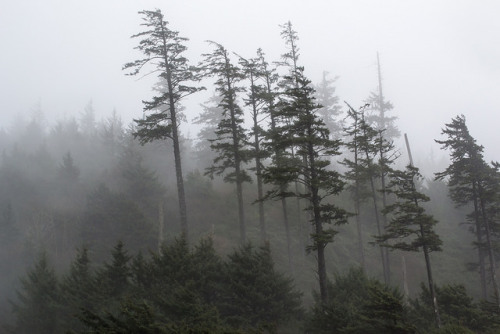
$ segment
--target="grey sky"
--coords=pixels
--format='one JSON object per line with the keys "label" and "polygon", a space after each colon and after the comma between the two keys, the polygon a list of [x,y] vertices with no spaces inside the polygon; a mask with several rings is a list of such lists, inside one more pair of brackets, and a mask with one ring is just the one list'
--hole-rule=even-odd
{"label": "grey sky", "polygon": [[[500,1],[350,1],[314,0],[244,1],[226,0],[146,1],[114,0],[97,1],[51,0],[0,0],[1,81],[0,98],[0,127],[9,127],[15,114],[28,115],[39,101],[48,119],[77,116],[91,98],[97,112],[107,117],[115,107],[126,123],[142,115],[141,100],[151,97],[150,87],[155,78],[140,80],[125,76],[121,69],[123,64],[140,56],[133,48],[137,42],[128,38],[141,30],[139,10],[161,8],[172,28],[189,38],[189,59],[196,64],[201,58],[200,54],[211,50],[204,40],[213,40],[244,56],[253,56],[257,47],[262,47],[270,60],[276,60],[284,50],[279,25],[290,19],[299,35],[302,65],[313,82],[319,82],[323,69],[338,77],[337,88],[339,98],[357,106],[377,87],[376,68],[376,52],[381,56],[385,95],[393,102],[401,131],[408,133],[416,151],[427,155],[444,124],[457,114],[466,115],[471,132],[485,147],[488,159],[500,159],[498,123],[500,80]],[[208,96],[201,94],[188,102],[187,116],[189,121],[200,112],[196,105]]]}

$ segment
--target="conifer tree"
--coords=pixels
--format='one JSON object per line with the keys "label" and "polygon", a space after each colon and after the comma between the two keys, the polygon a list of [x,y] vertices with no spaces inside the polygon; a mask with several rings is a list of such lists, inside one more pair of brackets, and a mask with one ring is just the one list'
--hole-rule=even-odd
{"label": "conifer tree", "polygon": [[[384,226],[381,223],[381,215],[379,207],[379,194],[376,182],[381,174],[380,169],[385,166],[386,170],[388,161],[382,160],[378,155],[382,153],[385,154],[388,149],[387,144],[380,142],[383,138],[380,133],[367,123],[365,117],[365,109],[367,105],[360,108],[360,111],[356,111],[348,104],[349,108],[348,112],[348,116],[351,120],[350,126],[344,129],[346,133],[350,138],[346,145],[352,155],[352,158],[345,158],[342,162],[348,169],[344,176],[353,182],[352,189],[353,193],[359,244],[362,266],[365,270],[363,237],[362,233],[361,222],[359,217],[361,204],[370,198],[373,206],[373,214],[378,236],[382,235]],[[380,247],[382,265],[384,281],[387,285],[390,280],[390,271],[387,258],[386,250]]]}
{"label": "conifer tree", "polygon": [[342,120],[338,118],[341,114],[343,112],[339,103],[339,98],[336,94],[336,88],[334,85],[338,79],[337,76],[330,80],[328,71],[323,71],[322,79],[320,83],[315,86],[317,102],[323,106],[319,109],[318,113],[325,123],[326,126],[334,138],[340,138],[343,127]]}
{"label": "conifer tree", "polygon": [[384,234],[376,237],[377,242],[385,247],[406,251],[422,251],[425,259],[429,290],[432,296],[436,325],[440,328],[441,324],[430,260],[430,253],[434,251],[441,251],[442,242],[439,236],[434,232],[434,227],[437,222],[431,215],[427,214],[421,204],[431,200],[427,196],[416,189],[415,183],[415,179],[421,178],[418,168],[408,165],[405,171],[394,170],[390,176],[390,180],[388,187],[385,191],[396,196],[396,203],[389,205],[384,211],[393,215],[388,225]]}
{"label": "conifer tree", "polygon": [[[320,106],[315,103],[314,92],[310,82],[303,74],[303,69],[299,68],[292,79],[297,82],[297,87],[291,86],[284,92],[279,107],[276,112],[276,117],[280,121],[273,134],[274,145],[288,158],[284,163],[268,167],[265,176],[269,182],[275,182],[282,184],[297,182],[305,186],[305,193],[290,191],[286,194],[304,199],[308,202],[307,209],[311,217],[310,221],[313,227],[312,240],[312,245],[308,246],[308,250],[316,252],[321,299],[325,304],[328,298],[327,293],[327,286],[325,248],[328,243],[332,242],[336,231],[326,226],[328,224],[338,224],[346,222],[346,212],[327,200],[330,196],[338,194],[343,188],[344,184],[338,172],[328,169],[330,157],[339,154],[340,141],[330,139],[328,130],[316,113]],[[297,155],[306,159],[304,160],[291,159],[291,146],[297,147]],[[274,196],[278,197],[285,195],[279,190],[274,190]]]}
{"label": "conifer tree", "polygon": [[[276,104],[279,93],[277,90],[277,85],[279,77],[276,72],[276,68],[272,68],[266,60],[263,52],[259,48],[258,55],[259,72],[263,81],[264,81],[262,95],[261,97],[264,103],[263,112],[268,116],[269,120],[268,130],[265,134],[265,140],[263,146],[271,158],[274,165],[280,166],[286,159],[283,148],[277,148],[274,144],[272,137],[280,120],[277,117],[276,112],[277,108]],[[278,181],[273,184],[279,188],[282,194],[279,198],[281,204],[287,243],[288,265],[290,272],[293,272],[291,247],[291,237],[290,230],[289,213],[286,193],[289,186],[288,182],[282,182]],[[299,241],[301,241],[301,247],[303,247],[302,240],[301,222],[299,220]]]}
{"label": "conifer tree", "polygon": [[215,132],[217,131],[217,127],[223,117],[223,111],[220,106],[221,99],[214,91],[214,94],[208,98],[208,100],[200,104],[202,111],[198,116],[193,119],[193,123],[201,125],[201,128],[198,133],[197,138],[198,139],[194,147],[199,166],[205,167],[212,164],[214,159],[216,158],[216,153],[210,148],[211,144],[216,138]]}
{"label": "conifer tree", "polygon": [[352,191],[354,206],[354,212],[356,223],[359,253],[361,265],[361,267],[366,273],[366,267],[364,247],[363,236],[363,231],[360,218],[361,208],[361,204],[366,197],[366,183],[363,181],[364,177],[363,168],[359,162],[360,160],[360,147],[358,138],[360,131],[360,120],[359,113],[351,108],[349,108],[347,112],[348,117],[351,118],[351,124],[344,128],[345,134],[351,138],[345,143],[345,145],[352,155],[352,159],[345,158],[341,163],[348,168],[344,175],[347,180],[351,180],[352,184],[348,188]]}
{"label": "conifer tree", "polygon": [[[261,58],[245,59],[239,55],[242,68],[245,75],[248,79],[250,84],[245,101],[245,105],[250,107],[250,111],[252,120],[252,131],[248,134],[252,137],[251,144],[252,148],[250,152],[251,157],[255,160],[255,167],[254,167],[257,184],[257,202],[259,213],[259,224],[262,242],[266,242],[267,238],[266,226],[264,212],[264,194],[262,173],[263,167],[263,160],[269,155],[262,147],[262,142],[264,138],[264,130],[262,127],[263,115],[263,109],[265,102],[266,87],[258,81],[266,74],[262,70]],[[257,55],[262,57],[262,50],[258,49]]]}
{"label": "conifer tree", "polygon": [[179,123],[179,105],[183,98],[198,91],[203,88],[189,86],[192,82],[197,80],[195,72],[184,55],[187,48],[184,44],[188,38],[180,37],[178,32],[170,29],[160,9],[154,11],[143,11],[139,12],[143,17],[146,30],[131,37],[136,38],[143,38],[136,48],[144,54],[145,58],[125,64],[123,69],[131,69],[130,75],[136,75],[142,72],[146,65],[152,66],[160,79],[166,81],[165,88],[160,91],[160,95],[156,96],[150,101],[144,101],[144,111],[150,113],[145,118],[136,120],[139,128],[135,134],[143,143],[170,138],[173,144],[177,187],[182,233],[188,236],[188,222],[180,148]]}
{"label": "conifer tree", "polygon": [[214,42],[209,42],[216,49],[210,54],[204,54],[205,59],[202,64],[205,76],[216,77],[215,81],[216,89],[221,98],[220,106],[223,111],[223,119],[219,122],[216,133],[217,138],[213,140],[211,146],[218,154],[214,161],[214,165],[207,169],[207,174],[211,176],[224,174],[224,181],[236,184],[237,201],[240,232],[240,239],[243,244],[246,239],[246,227],[243,196],[243,183],[252,181],[243,166],[249,159],[247,144],[247,135],[243,126],[243,111],[238,104],[238,95],[243,89],[239,84],[245,78],[244,74],[240,68],[232,63],[229,52],[221,45]]}
{"label": "conifer tree", "polygon": [[60,330],[58,321],[60,312],[60,294],[58,282],[54,269],[49,264],[46,254],[42,252],[33,267],[30,269],[25,277],[21,278],[21,290],[17,290],[17,300],[12,303],[14,312],[16,316],[16,321],[14,329],[14,333],[27,334],[33,333],[48,334],[58,333]]}
{"label": "conifer tree", "polygon": [[[286,23],[280,26],[281,30],[280,34],[285,43],[286,50],[288,51],[281,55],[281,61],[277,64],[286,69],[286,74],[280,77],[278,84],[279,89],[278,100],[280,102],[285,95],[286,90],[294,88],[298,88],[298,80],[296,76],[299,69],[299,63],[300,49],[298,46],[298,33],[294,29],[291,21],[287,21]],[[302,242],[303,237],[302,226],[303,222],[302,215],[302,210],[300,197],[296,197],[296,214],[299,233],[299,240],[302,244],[306,244]],[[287,148],[291,153],[288,158],[292,160],[285,163],[289,163],[295,159],[297,163],[301,159],[304,164],[306,157],[302,157],[296,158],[296,146],[292,145]],[[297,182],[294,182],[295,192],[299,194],[301,185]],[[292,119],[282,118],[278,121],[284,124],[284,123],[291,122]],[[288,241],[290,236],[289,226],[285,225]],[[288,159],[284,155],[279,156],[279,160]],[[280,103],[278,103],[275,108],[280,108]],[[289,241],[287,245],[291,245]]]}
{"label": "conifer tree", "polygon": [[371,112],[367,116],[367,122],[377,130],[384,131],[384,137],[390,140],[400,136],[400,132],[396,125],[394,124],[397,119],[397,116],[389,116],[386,114],[394,108],[391,102],[386,99],[383,92],[382,80],[382,76],[379,56],[377,52],[377,63],[378,85],[377,91],[371,93],[369,97],[365,101],[369,106],[368,110]]}
{"label": "conifer tree", "polygon": [[456,117],[442,130],[442,134],[448,137],[444,140],[435,140],[445,149],[450,150],[451,164],[442,172],[436,173],[436,179],[443,179],[447,178],[450,197],[459,207],[472,203],[473,211],[467,217],[473,224],[477,240],[480,275],[483,298],[486,299],[486,270],[484,259],[488,256],[490,267],[489,273],[497,306],[500,310],[500,298],[496,275],[493,239],[494,212],[498,202],[498,195],[500,191],[497,180],[495,166],[490,166],[484,161],[483,152],[483,147],[477,144],[475,139],[471,135],[467,127],[465,117],[461,115]]}
{"label": "conifer tree", "polygon": [[88,255],[88,251],[85,247],[77,251],[77,254],[70,266],[69,271],[62,279],[61,283],[62,303],[64,307],[64,312],[61,320],[63,328],[70,328],[74,330],[81,327],[81,325],[78,320],[77,315],[84,309],[91,311],[95,310],[98,299],[96,292],[96,285],[94,273],[90,265],[90,260]]}
{"label": "conifer tree", "polygon": [[247,331],[254,329],[271,333],[277,333],[278,327],[291,318],[300,315],[300,302],[301,294],[292,286],[292,280],[275,271],[270,249],[268,244],[257,249],[248,243],[229,255],[228,260],[225,264],[224,279],[220,307],[222,317],[235,327]]}

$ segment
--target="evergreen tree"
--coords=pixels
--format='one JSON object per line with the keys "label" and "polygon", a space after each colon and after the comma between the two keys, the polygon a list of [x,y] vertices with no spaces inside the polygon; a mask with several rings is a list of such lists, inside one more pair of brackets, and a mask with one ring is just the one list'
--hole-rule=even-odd
{"label": "evergreen tree", "polygon": [[[328,243],[332,242],[336,231],[331,228],[326,228],[325,224],[340,224],[346,222],[346,212],[326,200],[332,195],[338,194],[342,189],[344,184],[337,172],[326,168],[330,165],[329,157],[339,154],[340,141],[329,139],[329,132],[320,118],[316,114],[319,107],[315,102],[313,95],[315,90],[310,86],[310,82],[302,73],[301,67],[295,75],[297,87],[291,87],[285,91],[280,107],[275,114],[282,121],[273,134],[274,145],[288,155],[288,163],[271,166],[266,170],[266,178],[271,182],[282,184],[297,182],[305,186],[305,193],[291,192],[287,194],[305,199],[309,204],[306,209],[310,212],[311,222],[313,227],[312,242],[308,249],[316,252],[318,264],[318,275],[320,288],[321,300],[326,303],[327,299],[325,248]],[[293,146],[297,147],[297,155],[305,158],[305,161],[297,161],[290,158],[291,153],[288,149]],[[275,190],[274,196],[283,196],[280,190]],[[284,120],[289,120],[288,124]]]}
{"label": "evergreen tree", "polygon": [[[354,182],[353,189],[355,200],[355,210],[358,217],[360,213],[360,206],[361,202],[369,198],[372,200],[373,208],[373,216],[375,219],[378,237],[382,234],[382,230],[378,200],[378,194],[375,183],[375,179],[380,175],[379,170],[379,165],[376,161],[380,148],[378,143],[379,133],[366,122],[364,112],[365,105],[358,113],[349,105],[349,109],[348,116],[353,119],[353,124],[345,130],[352,139],[346,145],[354,156],[353,160],[346,158],[343,162],[349,169],[345,176]],[[381,259],[383,271],[384,281],[387,285],[390,279],[390,272],[384,250],[380,246]],[[358,236],[362,258],[362,264],[364,269],[364,253],[362,241],[362,235],[359,218],[357,218]]]}
{"label": "evergreen tree", "polygon": [[198,133],[195,148],[196,157],[198,161],[198,165],[204,168],[207,166],[212,164],[217,155],[211,148],[211,144],[216,138],[215,132],[217,131],[217,127],[223,117],[223,111],[220,106],[221,98],[214,93],[208,100],[200,105],[203,111],[193,120],[193,123],[198,124],[202,126]]}
{"label": "evergreen tree", "polygon": [[160,73],[159,78],[166,81],[166,89],[161,91],[161,95],[153,97],[152,101],[144,102],[144,111],[149,113],[143,120],[135,120],[139,127],[135,134],[143,143],[170,138],[173,143],[177,188],[182,231],[187,237],[188,231],[188,223],[186,203],[184,189],[178,129],[179,124],[179,104],[183,98],[200,90],[200,88],[187,85],[197,79],[193,68],[189,66],[187,58],[183,55],[187,48],[183,43],[188,39],[179,36],[178,32],[170,29],[160,10],[154,11],[142,11],[138,13],[143,15],[144,25],[147,30],[132,36],[134,38],[143,38],[137,47],[146,57],[124,65],[123,69],[132,69],[131,75],[136,75],[140,73],[145,65],[151,64]]}
{"label": "evergreen tree", "polygon": [[342,112],[339,102],[339,98],[336,94],[336,88],[334,85],[338,79],[338,77],[334,77],[333,79],[329,79],[329,74],[327,71],[323,71],[322,79],[320,83],[315,86],[316,95],[315,96],[318,103],[322,106],[318,111],[319,116],[322,118],[330,132],[334,138],[340,138],[343,127],[343,121],[339,118]]}
{"label": "evergreen tree", "polygon": [[220,106],[223,111],[223,118],[219,123],[215,133],[217,137],[212,142],[211,148],[219,154],[214,161],[214,165],[207,169],[207,174],[211,176],[224,174],[224,182],[236,183],[236,189],[238,208],[238,215],[240,231],[240,239],[243,244],[246,239],[246,227],[244,210],[243,191],[243,183],[251,181],[250,177],[243,168],[243,164],[249,161],[249,156],[247,147],[247,136],[243,126],[243,111],[237,103],[237,94],[244,89],[238,85],[244,78],[244,74],[239,67],[231,63],[229,52],[221,45],[214,42],[210,42],[216,49],[210,54],[204,54],[205,59],[202,65],[206,76],[215,77],[215,81],[216,89],[221,98]]}
{"label": "evergreen tree", "polygon": [[33,267],[28,271],[27,275],[20,280],[21,284],[21,290],[17,291],[17,301],[13,302],[13,311],[16,316],[16,322],[14,328],[14,333],[25,334],[30,334],[34,333],[47,334],[60,333],[59,320],[61,298],[57,278],[53,268],[49,264],[46,254],[42,252]]}
{"label": "evergreen tree", "polygon": [[[271,68],[267,62],[264,54],[259,48],[258,55],[258,61],[260,77],[264,82],[262,91],[263,109],[263,113],[267,115],[269,122],[268,131],[265,132],[265,139],[262,146],[271,158],[274,165],[281,166],[287,158],[285,157],[283,148],[278,148],[274,145],[273,136],[280,121],[276,114],[276,101],[279,94],[277,86],[279,77],[276,72],[276,68]],[[287,242],[288,265],[290,272],[293,272],[292,267],[291,237],[290,230],[289,213],[287,199],[287,190],[290,185],[286,182],[274,182],[284,196],[278,196],[281,203],[284,224]],[[305,248],[302,242],[302,234],[301,223],[299,219],[299,238],[301,248]]]}
{"label": "evergreen tree", "polygon": [[[449,284],[440,287],[436,287],[436,291],[443,325],[442,329],[444,333],[461,333],[461,331],[468,333],[494,333],[498,331],[500,326],[498,313],[494,312],[490,314],[484,309],[480,303],[476,303],[467,293],[466,289],[463,285]],[[430,292],[423,283],[418,298],[411,300],[413,322],[418,328],[420,333],[425,333],[432,330],[429,324],[433,318],[433,313],[432,300]],[[450,330],[455,327],[455,331]]]}
{"label": "evergreen tree", "polygon": [[442,242],[440,238],[434,231],[434,227],[437,222],[431,215],[426,214],[422,204],[429,201],[428,197],[416,189],[415,183],[415,179],[421,178],[417,168],[408,165],[405,171],[400,171],[396,170],[391,173],[391,179],[386,192],[396,195],[396,202],[390,205],[385,209],[387,213],[392,213],[392,218],[383,235],[376,237],[377,242],[385,247],[406,251],[418,251],[422,250],[425,259],[429,289],[433,301],[435,320],[439,329],[441,323],[433,279],[429,254],[433,251],[440,251]]}
{"label": "evergreen tree", "polygon": [[[298,81],[296,75],[299,69],[299,63],[300,49],[298,46],[299,35],[293,28],[292,23],[289,21],[280,26],[281,30],[280,34],[285,43],[286,50],[288,51],[281,55],[281,61],[277,64],[286,68],[286,75],[279,77],[278,85],[279,89],[278,102],[276,106],[277,111],[283,103],[281,103],[286,91],[294,88],[298,90]],[[280,165],[298,162],[300,158],[296,158],[295,145],[290,145],[287,149],[291,151],[291,155],[280,154],[276,154],[275,164],[278,166]],[[302,218],[302,211],[300,197],[296,196],[296,215],[299,233],[299,240],[302,244],[303,235],[302,230],[303,219]],[[276,116],[273,121],[277,124],[272,132],[276,132],[276,127],[291,122],[291,118],[285,118]],[[286,193],[288,188],[286,183],[280,184],[280,190],[285,196],[280,196],[283,198],[287,197]],[[285,225],[287,236],[287,244],[290,248],[290,235],[289,226]],[[301,186],[298,182],[294,182],[295,193],[301,193]],[[302,157],[302,163],[305,163],[306,157]],[[289,261],[291,262],[291,257]]]}
{"label": "evergreen tree", "polygon": [[391,102],[386,99],[383,93],[382,79],[380,62],[378,52],[377,54],[378,88],[376,92],[372,92],[368,98],[364,101],[368,104],[370,113],[367,117],[367,122],[377,130],[384,131],[384,137],[389,140],[391,140],[400,136],[400,132],[395,123],[397,116],[387,116],[387,113],[391,111],[394,108]]}
{"label": "evergreen tree", "polygon": [[62,303],[64,311],[60,319],[62,323],[63,328],[70,328],[74,330],[81,327],[77,315],[84,309],[91,311],[96,309],[98,298],[96,294],[96,284],[94,274],[91,267],[87,248],[82,248],[77,251],[76,257],[70,266],[68,274],[64,276],[61,282]]}
{"label": "evergreen tree", "polygon": [[348,273],[336,277],[334,282],[328,285],[330,298],[326,305],[322,305],[319,298],[315,296],[316,301],[306,322],[306,329],[308,333],[401,333],[415,333],[415,329],[410,322],[410,310],[404,305],[402,295],[397,291],[382,284],[378,281],[367,277],[360,267],[359,269],[350,269]]}
{"label": "evergreen tree", "polygon": [[270,251],[269,244],[256,250],[251,244],[247,244],[230,254],[225,267],[224,287],[222,291],[221,314],[232,326],[247,331],[255,330],[276,333],[278,328],[286,321],[300,315],[300,294],[294,288],[290,279],[275,271]]}
{"label": "evergreen tree", "polygon": [[252,148],[249,154],[255,159],[255,172],[257,184],[257,201],[259,212],[259,224],[262,242],[266,242],[267,238],[266,226],[264,214],[264,196],[262,170],[263,170],[263,160],[267,157],[268,153],[262,149],[262,142],[264,138],[264,130],[261,125],[263,118],[263,109],[266,99],[266,87],[259,83],[259,79],[266,75],[262,70],[261,58],[263,57],[262,49],[257,51],[258,58],[246,60],[240,56],[240,61],[244,74],[248,79],[250,84],[245,101],[245,105],[251,108],[252,129],[249,134],[252,138],[251,144]]}
{"label": "evergreen tree", "polygon": [[130,294],[131,288],[131,270],[130,265],[131,257],[121,241],[118,241],[111,252],[111,262],[105,262],[101,268],[96,273],[96,281],[98,284],[97,289],[100,300],[98,301],[99,311],[114,312],[118,309],[122,300]]}
{"label": "evergreen tree", "polygon": [[442,130],[442,134],[448,137],[444,140],[435,140],[445,149],[450,150],[451,164],[442,172],[436,174],[436,179],[443,179],[447,178],[450,196],[457,206],[472,205],[474,210],[468,216],[468,220],[472,221],[477,240],[480,276],[483,299],[487,298],[486,287],[486,275],[485,258],[488,254],[490,269],[490,277],[497,306],[500,308],[500,297],[496,277],[493,236],[494,215],[490,215],[491,211],[488,207],[493,208],[497,206],[500,189],[496,180],[494,167],[489,166],[483,159],[483,147],[477,144],[475,139],[471,136],[467,127],[464,115],[456,117]]}
{"label": "evergreen tree", "polygon": [[85,209],[83,213],[81,234],[81,238],[84,243],[91,247],[98,258],[103,258],[108,254],[109,248],[119,240],[122,240],[133,251],[154,249],[157,245],[157,231],[156,224],[152,225],[146,218],[143,212],[139,209],[138,205],[122,194],[113,192],[106,185],[101,185],[88,195]]}

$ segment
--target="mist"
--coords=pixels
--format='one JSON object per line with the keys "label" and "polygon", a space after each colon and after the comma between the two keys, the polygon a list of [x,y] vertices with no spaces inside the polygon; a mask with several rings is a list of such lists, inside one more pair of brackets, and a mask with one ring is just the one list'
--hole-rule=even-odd
{"label": "mist", "polygon": [[[347,176],[359,152],[348,145],[358,138],[348,131],[365,122],[387,147],[395,169],[404,170],[410,161],[403,135],[408,137],[414,164],[423,176],[413,175],[413,190],[423,193],[421,208],[436,219],[435,231],[442,239],[442,249],[430,252],[438,294],[463,289],[471,308],[497,319],[481,302],[495,303],[493,282],[478,274],[477,243],[482,226],[473,224],[474,202],[458,203],[453,196],[453,175],[447,174],[437,181],[434,173],[444,172],[455,159],[435,140],[445,140],[443,129],[462,117],[491,178],[482,181],[492,195],[481,212],[490,214],[493,243],[497,240],[496,188],[499,157],[496,99],[500,85],[500,24],[495,16],[500,7],[496,2],[448,1],[439,2],[359,1],[286,1],[239,3],[224,0],[179,2],[173,1],[114,1],[81,3],[50,0],[42,3],[34,1],[8,2],[0,14],[2,85],[0,95],[0,187],[1,271],[8,273],[0,279],[1,324],[14,333],[22,318],[14,305],[24,305],[19,293],[28,291],[29,274],[43,263],[53,270],[62,292],[75,262],[87,251],[94,282],[101,281],[123,245],[131,274],[143,261],[152,269],[167,251],[189,253],[192,272],[215,270],[228,275],[239,270],[237,259],[259,256],[267,273],[283,273],[283,304],[291,309],[289,319],[277,311],[272,320],[232,314],[225,293],[235,287],[229,284],[220,290],[210,285],[196,296],[219,315],[210,320],[211,330],[277,328],[285,332],[315,331],[323,319],[315,312],[319,298],[324,298],[317,251],[324,248],[329,288],[341,295],[343,281],[360,280],[372,288],[399,290],[393,297],[405,307],[400,322],[412,328],[433,321],[431,307],[410,305],[418,320],[407,315],[408,298],[426,302],[426,263],[421,253],[394,249],[381,264],[379,240],[388,225],[386,199],[382,200],[385,172],[360,181]],[[246,93],[251,92],[247,76],[237,86],[234,104],[241,107],[242,146],[242,161],[227,163],[219,174],[212,167],[228,156],[215,143],[229,144],[231,137],[217,137],[222,119],[231,113],[220,94],[225,90],[208,71],[208,56],[216,46],[224,47],[232,64],[254,57],[261,47],[270,66],[275,67],[281,85],[286,86],[287,75],[304,75],[310,88],[325,129],[318,130],[324,140],[340,140],[337,152],[322,158],[331,183],[338,178],[338,184],[320,190],[321,199],[346,211],[329,220],[332,240],[318,246],[308,197],[312,192],[309,174],[289,180],[280,192],[275,189],[280,179],[271,173],[281,151],[273,149],[271,115],[260,101],[263,153],[264,185],[260,184],[254,155],[247,156],[255,130]],[[203,77],[191,84],[200,89],[175,102],[180,124],[177,140],[167,125],[163,138],[141,136],[141,127],[158,108],[147,109],[147,102],[167,89],[153,66],[130,76],[126,64],[144,57],[134,36],[145,29],[140,11],[161,9],[169,27],[188,39],[184,43],[189,64],[203,68]],[[297,34],[299,67],[292,70],[283,55],[290,51],[281,34],[288,21]],[[143,287],[136,291],[138,278],[130,274],[126,281],[128,297],[143,293],[153,306],[150,314],[170,312]],[[111,313],[126,317],[123,295],[109,296]],[[214,267],[198,269],[202,249],[212,256]],[[106,299],[88,308],[106,320]],[[281,148],[294,162],[300,143]],[[456,316],[445,307],[443,324],[450,327]],[[285,104],[293,94],[275,86]],[[183,213],[181,196],[185,192],[187,219]],[[489,330],[498,324],[481,319]],[[181,303],[191,298],[167,296]],[[283,213],[288,208],[289,222],[283,223]],[[364,160],[379,159],[367,151]],[[176,156],[175,139],[179,143],[180,157]],[[206,278],[226,281],[223,275]],[[357,311],[369,306],[353,306]],[[388,197],[392,205],[397,197]]]}

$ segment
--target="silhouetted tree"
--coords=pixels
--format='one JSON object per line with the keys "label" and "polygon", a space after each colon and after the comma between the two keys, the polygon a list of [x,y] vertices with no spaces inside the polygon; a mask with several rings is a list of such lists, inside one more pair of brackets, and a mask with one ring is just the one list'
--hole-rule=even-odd
{"label": "silhouetted tree", "polygon": [[264,130],[261,125],[263,118],[263,110],[266,100],[266,88],[263,84],[266,82],[259,83],[260,79],[266,75],[263,71],[261,62],[262,50],[257,51],[258,58],[247,59],[240,57],[240,61],[244,74],[249,79],[250,86],[247,90],[247,96],[245,100],[245,105],[251,108],[252,128],[249,136],[252,138],[251,143],[252,148],[250,152],[251,157],[255,160],[255,172],[257,184],[257,203],[259,211],[259,224],[262,242],[266,242],[267,238],[266,226],[264,212],[264,196],[262,172],[263,168],[263,160],[268,156],[268,152],[262,149],[262,142],[264,139]]}
{"label": "silhouetted tree", "polygon": [[442,134],[448,137],[444,140],[435,140],[445,149],[450,150],[451,164],[442,172],[436,173],[436,179],[447,179],[451,198],[459,207],[468,204],[473,204],[473,211],[468,217],[474,224],[474,231],[476,235],[479,259],[479,265],[483,297],[486,300],[486,278],[484,258],[487,253],[490,264],[490,279],[493,287],[496,304],[500,309],[500,298],[496,275],[493,236],[494,215],[490,208],[497,206],[500,188],[494,167],[490,166],[484,161],[483,153],[483,147],[477,144],[475,139],[471,136],[467,127],[465,117],[461,115],[456,117],[442,130]]}
{"label": "silhouetted tree", "polygon": [[[328,298],[327,291],[326,263],[324,250],[327,244],[333,241],[333,237],[337,233],[334,229],[324,227],[328,224],[337,224],[346,223],[347,213],[327,200],[330,196],[338,194],[343,189],[344,183],[337,172],[329,169],[330,157],[339,154],[340,141],[330,139],[328,130],[317,114],[319,106],[315,103],[314,92],[309,80],[302,73],[303,69],[299,68],[294,79],[297,83],[297,88],[291,86],[285,92],[280,106],[275,113],[280,120],[289,120],[289,123],[282,121],[273,134],[273,139],[276,147],[282,150],[288,159],[281,164],[269,166],[265,175],[268,181],[282,184],[297,182],[305,186],[305,193],[290,192],[285,194],[299,197],[307,200],[308,204],[307,210],[309,211],[314,232],[312,234],[312,245],[308,246],[309,251],[315,251],[317,255],[318,273],[321,299],[325,304]],[[297,155],[306,159],[302,160],[290,159],[291,151],[288,149],[294,145],[297,149]],[[274,191],[273,195],[278,197],[284,195],[279,189]]]}
{"label": "silhouetted tree", "polygon": [[211,176],[224,174],[224,182],[236,183],[236,188],[238,208],[238,215],[240,230],[240,239],[243,244],[246,239],[246,228],[243,197],[243,183],[251,181],[249,175],[243,168],[243,163],[248,162],[249,158],[247,143],[247,135],[243,126],[243,111],[237,103],[237,94],[244,89],[238,85],[244,78],[244,74],[240,68],[231,63],[229,52],[221,45],[214,42],[209,42],[216,49],[210,54],[204,54],[205,58],[202,65],[206,76],[215,77],[216,79],[215,85],[221,99],[220,106],[223,111],[223,118],[219,123],[216,132],[216,139],[213,140],[211,146],[218,154],[214,161],[214,165],[207,169],[207,174]]}
{"label": "silhouetted tree", "polygon": [[408,165],[405,171],[394,170],[390,176],[390,183],[385,191],[396,196],[396,203],[387,206],[386,213],[393,214],[384,234],[376,237],[377,242],[382,246],[405,251],[422,251],[425,259],[429,290],[431,294],[433,302],[435,320],[439,329],[441,323],[430,261],[430,252],[435,251],[441,251],[442,242],[439,236],[435,233],[434,227],[438,222],[430,215],[426,214],[422,204],[430,200],[427,196],[416,189],[415,179],[421,178],[418,168]]}
{"label": "silhouetted tree", "polygon": [[138,75],[146,65],[154,66],[155,72],[159,72],[159,78],[166,81],[165,89],[160,91],[161,95],[153,97],[152,101],[144,102],[144,111],[150,113],[145,118],[136,120],[139,128],[135,134],[143,143],[170,138],[173,143],[176,177],[182,233],[188,235],[188,222],[183,180],[178,128],[179,124],[179,104],[183,98],[200,90],[199,87],[189,86],[190,82],[197,80],[194,69],[189,66],[187,58],[183,55],[187,48],[183,43],[188,39],[179,36],[178,32],[170,29],[160,10],[144,11],[138,12],[143,16],[144,26],[148,29],[131,37],[136,38],[143,38],[136,48],[144,54],[145,58],[125,64],[123,69],[132,69],[131,75]]}

